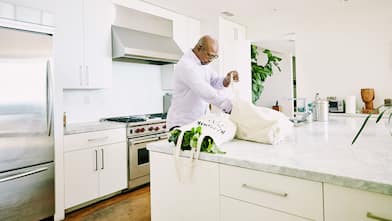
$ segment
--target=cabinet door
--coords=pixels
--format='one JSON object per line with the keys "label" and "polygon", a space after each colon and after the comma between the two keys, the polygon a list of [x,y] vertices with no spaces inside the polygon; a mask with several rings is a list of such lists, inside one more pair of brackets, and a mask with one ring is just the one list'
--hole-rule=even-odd
{"label": "cabinet door", "polygon": [[196,161],[192,170],[186,165],[190,160],[183,161],[181,158],[178,164],[179,172],[177,172],[174,160],[172,155],[158,153],[150,151],[150,161],[151,201],[151,220],[156,221],[202,221],[215,221],[219,220],[219,169],[218,164],[204,161]]}
{"label": "cabinet door", "polygon": [[79,89],[85,87],[85,77],[83,71],[84,62],[83,59],[83,15],[84,1],[78,0],[68,0],[66,1],[56,1],[56,32],[54,36],[55,71],[60,77],[63,88],[70,89]]}
{"label": "cabinet door", "polygon": [[324,199],[325,217],[325,221],[372,221],[383,220],[385,221],[392,220],[392,196],[368,192],[326,184],[324,184]]}
{"label": "cabinet door", "polygon": [[69,208],[74,206],[94,199],[98,197],[99,190],[98,185],[99,178],[98,167],[99,166],[97,161],[98,157],[98,150],[95,148],[89,148],[91,149],[86,149],[64,153],[64,171],[65,193],[65,208]]}
{"label": "cabinet door", "polygon": [[304,219],[297,216],[289,215],[289,214],[270,209],[269,208],[261,207],[230,198],[221,196],[221,221],[237,221],[241,220],[248,221],[259,221],[263,220],[274,221],[305,221],[309,219]]}
{"label": "cabinet door", "polygon": [[101,88],[110,87],[111,83],[112,64],[111,43],[111,24],[113,20],[113,7],[110,0],[84,0],[85,4],[84,13],[84,26],[85,62],[84,70],[86,75],[85,77],[86,83],[88,88]]}
{"label": "cabinet door", "polygon": [[100,196],[102,196],[127,188],[127,144],[124,142],[101,146],[99,148],[99,161],[100,177],[99,175]]}

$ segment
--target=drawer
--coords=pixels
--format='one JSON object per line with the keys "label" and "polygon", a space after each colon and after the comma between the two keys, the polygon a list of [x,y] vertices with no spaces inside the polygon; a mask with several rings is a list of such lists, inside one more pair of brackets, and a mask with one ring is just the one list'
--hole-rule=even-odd
{"label": "drawer", "polygon": [[237,221],[241,220],[246,221],[261,221],[265,220],[272,221],[310,221],[307,219],[303,219],[303,218],[291,215],[270,209],[254,205],[254,204],[247,203],[234,199],[221,196],[220,203],[221,201],[221,221]]}
{"label": "drawer", "polygon": [[322,185],[321,183],[264,172],[224,165],[220,165],[220,185],[221,195],[227,196],[269,208],[303,217],[309,218],[313,220],[322,221],[323,219],[323,200]]}
{"label": "drawer", "polygon": [[125,128],[120,128],[116,129],[92,132],[86,133],[68,135],[64,136],[64,152],[69,151],[86,148],[109,144],[121,142],[126,142],[126,132]]}
{"label": "drawer", "polygon": [[325,221],[392,221],[392,196],[368,192],[355,189],[347,188],[328,184],[324,184],[325,215]]}

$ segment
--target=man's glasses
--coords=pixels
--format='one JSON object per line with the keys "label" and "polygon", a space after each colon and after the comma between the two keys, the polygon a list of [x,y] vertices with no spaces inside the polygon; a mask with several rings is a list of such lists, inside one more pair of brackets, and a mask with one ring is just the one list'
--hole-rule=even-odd
{"label": "man's glasses", "polygon": [[204,47],[202,49],[205,53],[210,61],[218,58],[219,56],[220,55],[214,54],[209,53]]}
{"label": "man's glasses", "polygon": [[220,56],[218,55],[211,54],[207,52],[208,53],[206,53],[209,59],[209,60],[213,60],[218,58]]}

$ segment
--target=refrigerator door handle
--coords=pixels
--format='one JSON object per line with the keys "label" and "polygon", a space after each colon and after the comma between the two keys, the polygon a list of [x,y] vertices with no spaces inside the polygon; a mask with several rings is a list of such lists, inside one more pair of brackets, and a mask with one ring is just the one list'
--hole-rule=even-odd
{"label": "refrigerator door handle", "polygon": [[48,170],[48,167],[42,167],[44,168],[39,168],[34,170],[22,173],[15,175],[14,175],[0,179],[0,183],[9,181],[13,180],[27,176],[38,173],[40,173],[40,172]]}
{"label": "refrigerator door handle", "polygon": [[53,95],[54,97],[53,88],[53,78],[51,70],[51,64],[50,60],[47,60],[46,72],[47,76],[47,123],[48,133],[47,131],[48,136],[51,136],[52,132],[53,114]]}

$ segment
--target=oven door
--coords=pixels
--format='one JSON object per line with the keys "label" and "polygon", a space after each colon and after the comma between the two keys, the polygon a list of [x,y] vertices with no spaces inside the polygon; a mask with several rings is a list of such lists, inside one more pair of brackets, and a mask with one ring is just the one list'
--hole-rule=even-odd
{"label": "oven door", "polygon": [[149,175],[150,171],[149,164],[149,152],[146,147],[148,143],[154,142],[159,140],[159,136],[146,136],[148,137],[137,138],[128,140],[129,146],[129,176],[131,180],[140,177],[144,176]]}

